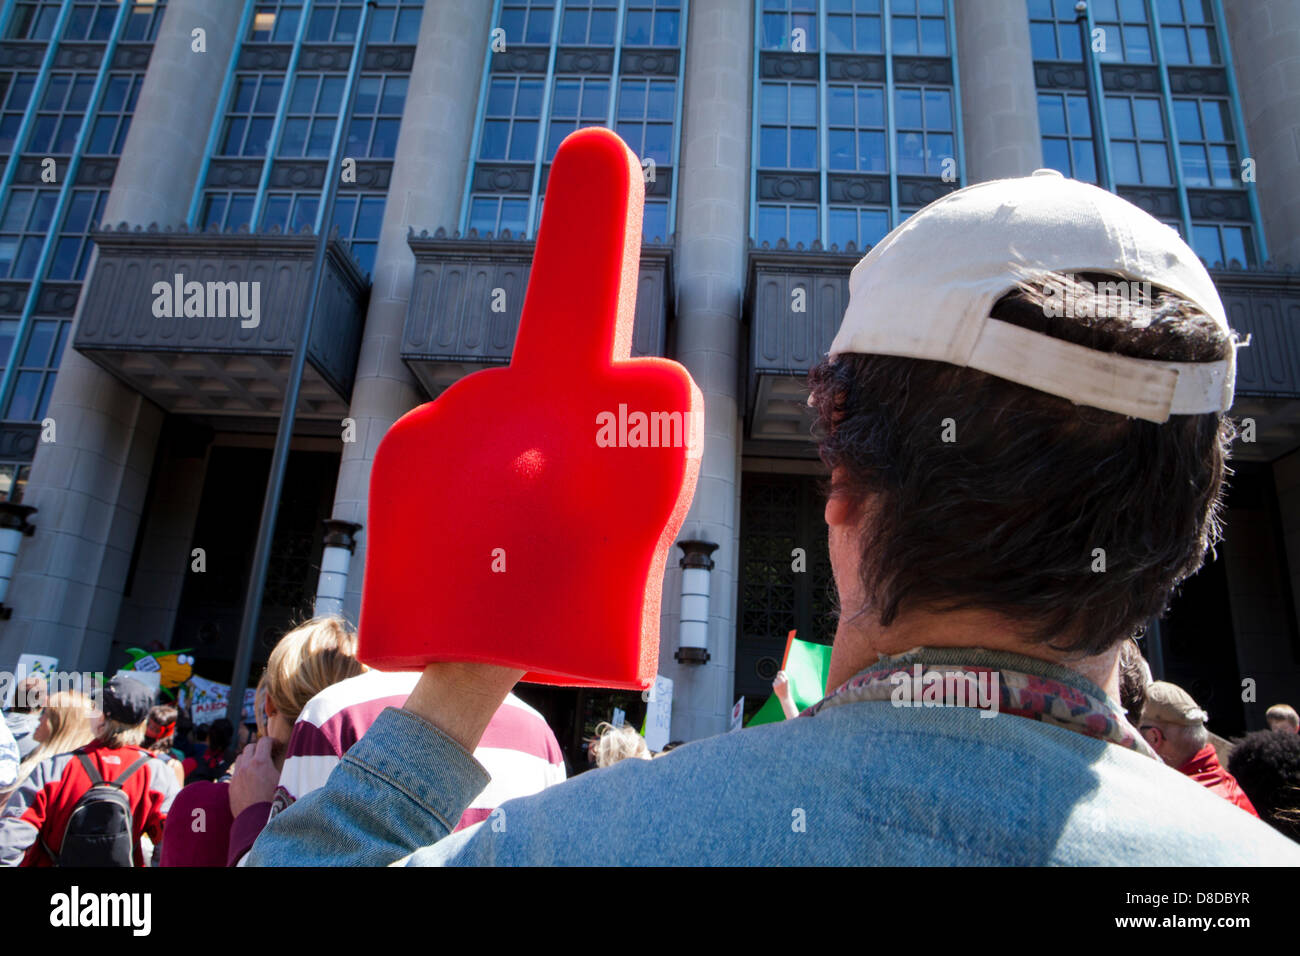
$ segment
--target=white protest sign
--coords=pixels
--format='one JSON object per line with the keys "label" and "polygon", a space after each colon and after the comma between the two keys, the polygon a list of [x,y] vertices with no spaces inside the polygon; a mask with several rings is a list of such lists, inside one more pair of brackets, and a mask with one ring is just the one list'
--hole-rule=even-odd
{"label": "white protest sign", "polygon": [[623,727],[625,723],[625,711],[620,708],[616,707],[613,710],[613,715],[611,721],[611,723],[614,727],[619,728]]}
{"label": "white protest sign", "polygon": [[24,653],[19,656],[14,675],[14,682],[8,687],[4,702],[6,708],[14,706],[17,684],[29,676],[42,676],[48,679],[58,666],[58,658],[50,656]]}
{"label": "white protest sign", "polygon": [[741,729],[743,721],[744,711],[745,697],[741,696],[732,709],[729,732]]}
{"label": "white protest sign", "polygon": [[659,675],[649,693],[645,732],[645,737],[648,748],[653,752],[660,752],[671,738],[670,730],[673,680]]}

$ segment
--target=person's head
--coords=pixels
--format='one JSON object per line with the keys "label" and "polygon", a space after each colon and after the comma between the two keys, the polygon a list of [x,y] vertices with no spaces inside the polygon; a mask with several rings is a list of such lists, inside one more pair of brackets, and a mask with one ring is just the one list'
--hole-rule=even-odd
{"label": "person's head", "polygon": [[1119,678],[1120,702],[1131,725],[1135,727],[1139,726],[1146,698],[1146,688],[1152,682],[1150,669],[1135,640],[1128,638],[1121,644],[1119,660]]}
{"label": "person's head", "polygon": [[1140,728],[1142,735],[1166,764],[1175,768],[1180,767],[1206,746],[1210,738],[1205,726],[1208,716],[1185,690],[1171,683],[1160,681],[1149,684],[1146,689],[1146,701],[1142,713]]}
{"label": "person's head", "polygon": [[150,709],[147,719],[144,747],[150,751],[164,754],[169,752],[175,739],[179,710],[174,704],[161,704]]}
{"label": "person's head", "polygon": [[24,678],[16,684],[14,705],[10,710],[15,713],[38,714],[46,704],[47,690],[47,683],[44,677],[37,675],[32,675]]}
{"label": "person's head", "polygon": [[154,693],[149,687],[136,679],[120,674],[111,679],[101,692],[101,710],[95,725],[95,738],[107,748],[117,748],[142,745],[145,738],[147,719],[153,705]]}
{"label": "person's head", "polygon": [[1261,730],[1249,734],[1236,744],[1229,757],[1227,769],[1236,779],[1263,820],[1294,840],[1300,841],[1300,734]]}
{"label": "person's head", "polygon": [[631,758],[642,759],[652,759],[643,737],[631,726],[615,727],[608,723],[602,723],[596,728],[597,738],[593,744],[596,767],[601,768],[610,766],[622,760]]}
{"label": "person's head", "polygon": [[269,655],[263,680],[265,685],[264,703],[267,733],[280,744],[287,744],[295,721],[310,699],[329,686],[364,672],[365,668],[356,658],[356,636],[340,618],[326,617],[312,620],[293,629],[278,642]]}
{"label": "person's head", "polygon": [[211,728],[211,723],[201,723],[195,727],[193,732],[195,741],[207,745]]}
{"label": "person's head", "polygon": [[1230,401],[1235,342],[1211,279],[1193,252],[1170,229],[1116,196],[1083,184],[1039,176],[969,187],[931,204],[880,243],[852,272],[849,307],[828,359],[809,374],[821,455],[832,476],[826,515],[841,615],[828,686],[835,686],[883,653],[896,653],[942,633],[961,646],[964,631],[1009,635],[1006,648],[1058,660],[1104,659],[1113,672],[1118,644],[1162,613],[1176,584],[1197,570],[1220,534],[1220,502],[1234,425],[1221,412]]}
{"label": "person's head", "polygon": [[1287,704],[1276,704],[1268,708],[1266,718],[1270,730],[1288,732],[1293,734],[1300,733],[1300,716],[1294,708]]}
{"label": "person's head", "polygon": [[24,781],[35,766],[48,757],[78,749],[95,739],[93,727],[97,715],[88,696],[78,691],[70,690],[56,692],[48,697],[41,711],[39,724],[33,732],[33,739],[39,744],[22,762],[12,790]]}
{"label": "person's head", "polygon": [[212,722],[208,727],[207,738],[208,749],[213,755],[223,754],[228,750],[234,738],[234,727],[229,719],[222,717]]}

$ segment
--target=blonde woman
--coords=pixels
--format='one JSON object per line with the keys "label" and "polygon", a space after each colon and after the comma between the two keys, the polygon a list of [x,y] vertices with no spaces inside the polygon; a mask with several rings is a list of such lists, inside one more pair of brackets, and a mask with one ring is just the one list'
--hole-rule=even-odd
{"label": "blonde woman", "polygon": [[597,736],[592,745],[597,768],[607,767],[625,759],[653,759],[644,739],[636,730],[629,726],[616,727],[604,721],[596,729]]}
{"label": "blonde woman", "polygon": [[93,720],[95,713],[88,697],[77,691],[70,690],[52,694],[46,702],[38,724],[31,737],[39,744],[21,763],[16,780],[12,786],[0,791],[0,806],[4,803],[40,763],[46,758],[76,750],[94,740]]}
{"label": "blonde woman", "polygon": [[205,809],[206,831],[196,834],[186,827],[167,835],[162,852],[162,866],[232,866],[247,851],[268,820],[279,772],[295,720],[308,701],[324,688],[361,673],[366,669],[356,658],[356,636],[340,618],[318,618],[296,627],[284,636],[272,650],[255,696],[259,731],[257,745],[246,748],[233,765],[233,776],[229,783],[201,782],[185,787],[172,810],[181,819],[189,819],[194,809]]}

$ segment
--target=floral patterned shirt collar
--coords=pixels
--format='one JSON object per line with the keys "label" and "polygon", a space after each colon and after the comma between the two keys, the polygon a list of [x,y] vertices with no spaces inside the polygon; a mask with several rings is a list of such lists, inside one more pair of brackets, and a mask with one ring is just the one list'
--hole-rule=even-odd
{"label": "floral patterned shirt collar", "polygon": [[1053,663],[1021,655],[970,648],[919,648],[894,656],[882,655],[877,663],[863,670],[804,712],[804,716],[813,716],[830,706],[867,701],[887,701],[906,706],[966,706],[1044,722],[1133,750],[1153,759],[1160,759],[1121,710],[1103,691],[1081,675]]}

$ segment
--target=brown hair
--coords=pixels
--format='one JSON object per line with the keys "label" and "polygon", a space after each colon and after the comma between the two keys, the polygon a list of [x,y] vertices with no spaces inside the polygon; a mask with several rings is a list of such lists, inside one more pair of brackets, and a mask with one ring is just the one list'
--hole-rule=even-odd
{"label": "brown hair", "polygon": [[[940,362],[889,356],[848,354],[818,365],[810,375],[822,460],[836,472],[834,492],[871,509],[860,508],[861,575],[868,607],[886,627],[905,609],[952,610],[974,607],[998,612],[1022,625],[1030,639],[1065,651],[1096,655],[1137,632],[1164,610],[1175,585],[1200,568],[1205,553],[1221,536],[1220,507],[1233,424],[1223,415],[1172,416],[1164,425],[1097,410],[968,368]],[[1191,303],[1158,290],[1150,300],[1115,298],[1064,274],[1046,274],[1001,299],[991,313],[998,319],[1103,352],[1167,361],[1204,362],[1226,358],[1233,345],[1231,337]],[[1045,306],[1047,288],[1062,289],[1083,307],[1071,318],[1053,317]],[[946,418],[954,424],[956,441],[942,441]],[[1105,573],[1093,570],[1098,548],[1103,549]]]}
{"label": "brown hair", "polygon": [[265,693],[279,715],[292,724],[312,697],[327,687],[365,671],[365,667],[356,658],[357,647],[356,636],[341,619],[334,617],[314,619],[295,628],[284,636],[270,652],[264,676]]}

